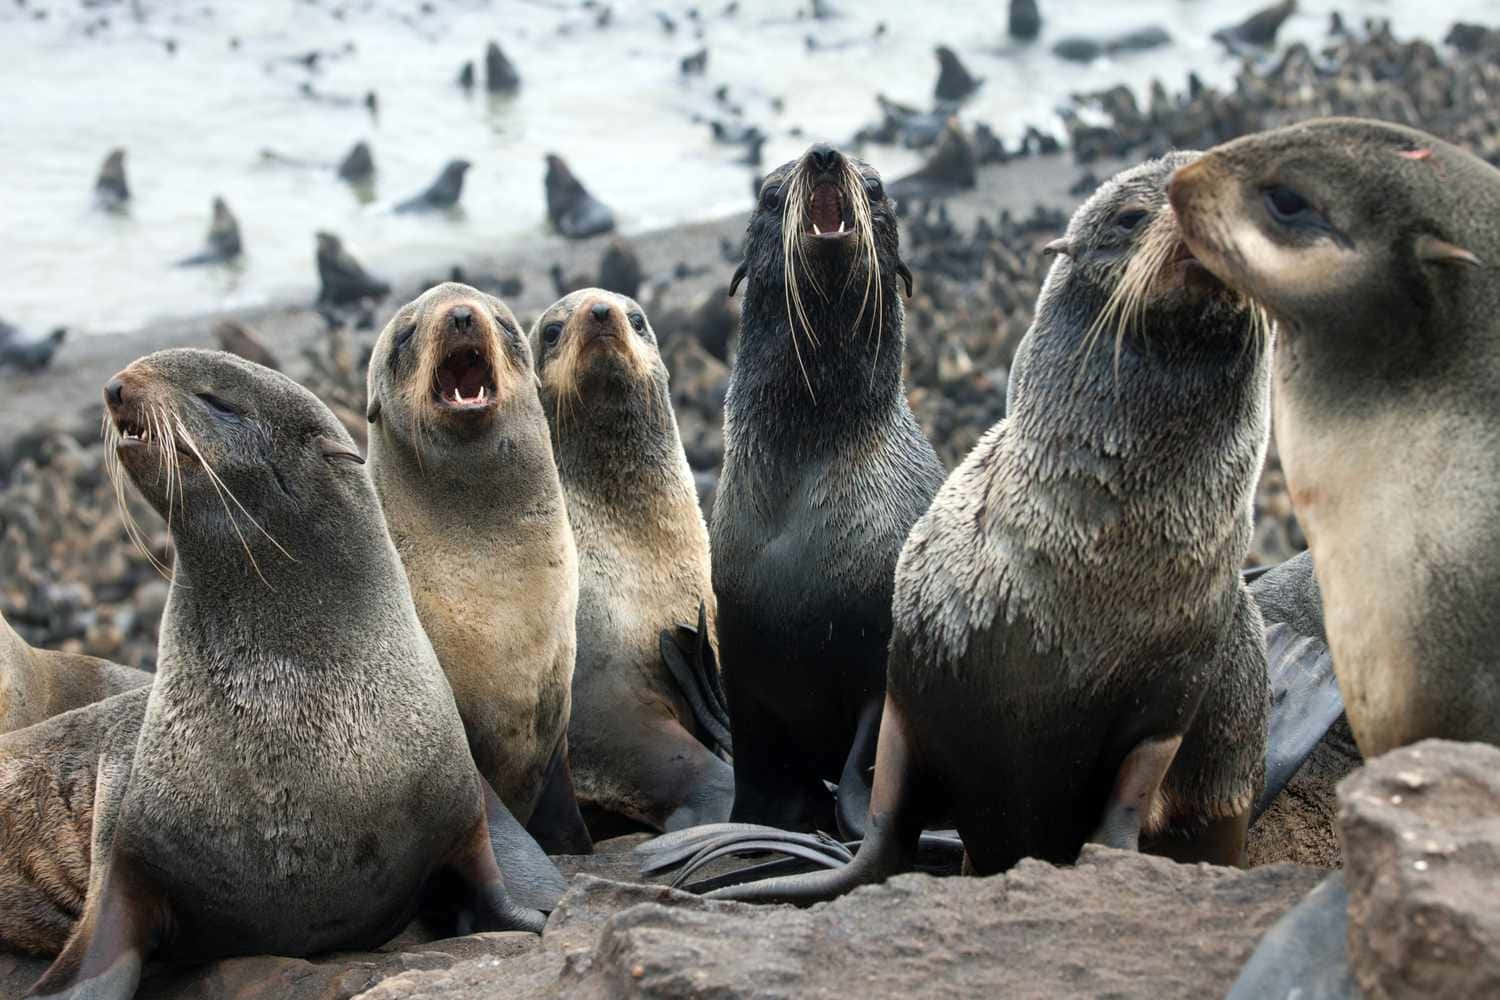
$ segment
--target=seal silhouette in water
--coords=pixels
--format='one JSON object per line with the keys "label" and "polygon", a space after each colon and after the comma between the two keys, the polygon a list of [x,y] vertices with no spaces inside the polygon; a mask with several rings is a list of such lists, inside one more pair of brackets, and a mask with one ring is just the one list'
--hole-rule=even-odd
{"label": "seal silhouette in water", "polygon": [[838,870],[732,887],[715,896],[760,901],[822,900],[911,867],[923,826],[956,821],[972,872],[1002,872],[1025,856],[1068,864],[1087,840],[1228,864],[1239,863],[1251,806],[1263,778],[1268,688],[1261,617],[1238,571],[1250,543],[1252,495],[1268,438],[1269,337],[1259,314],[1213,279],[1185,252],[1163,189],[1172,170],[1196,154],[1181,153],[1126,171],[1100,189],[1073,217],[1041,293],[1036,318],[1019,351],[1011,409],[951,475],[904,545],[896,573],[890,662],[866,838],[853,862]]}

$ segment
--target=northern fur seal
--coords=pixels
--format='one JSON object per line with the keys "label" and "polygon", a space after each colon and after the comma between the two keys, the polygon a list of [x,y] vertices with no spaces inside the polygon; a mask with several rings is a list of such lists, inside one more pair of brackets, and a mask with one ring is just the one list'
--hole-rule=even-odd
{"label": "northern fur seal", "polygon": [[714,615],[708,536],[671,404],[667,372],[646,314],[635,300],[593,287],[572,293],[545,310],[531,332],[548,422],[579,557],[578,647],[569,738],[579,798],[584,805],[630,818],[660,831],[727,819],[734,795],[733,770],[692,735],[692,711],[661,660],[659,633],[679,622],[696,620],[700,602],[707,602],[710,632]]}
{"label": "northern fur seal", "polygon": [[109,152],[102,164],[95,182],[95,200],[100,207],[112,211],[120,211],[124,209],[130,198],[124,163],[126,150],[117,147]]}
{"label": "northern fur seal", "polygon": [[[504,810],[474,768],[448,684],[422,630],[372,487],[349,435],[317,397],[283,376],[220,352],[171,349],[140,359],[111,380],[105,391],[111,448],[119,467],[170,525],[176,552],[173,580],[162,624],[159,665],[131,751],[96,758],[87,903],[65,947],[34,989],[36,996],[130,997],[148,956],[190,961],[257,952],[293,955],[378,945],[402,929],[440,873],[461,879],[474,920],[491,928],[539,930],[542,916],[512,903],[492,849],[488,818]],[[143,695],[132,692],[5,738],[8,785],[37,731],[76,724],[95,734],[128,725],[120,706]],[[7,835],[15,836],[23,811],[76,813],[85,803],[33,795],[4,799]]]}
{"label": "northern fur seal", "polygon": [[471,165],[469,161],[455,158],[447,163],[438,177],[422,192],[396,205],[394,211],[398,213],[405,213],[449,209],[453,208],[458,204],[462,191],[464,178]]}
{"label": "northern fur seal", "polygon": [[877,171],[821,143],[767,175],[748,227],[746,254],[730,286],[745,282],[739,345],[725,404],[725,456],[712,516],[713,576],[725,684],[733,725],[735,784],[734,820],[794,829],[832,829],[834,818],[823,781],[840,781],[838,822],[859,829],[883,698],[894,567],[902,542],[941,484],[945,472],[908,406],[903,387],[904,315],[897,286],[911,276],[900,259],[897,220]]}
{"label": "northern fur seal", "polygon": [[222,197],[215,196],[212,203],[212,220],[205,242],[205,249],[199,253],[179,260],[177,266],[184,267],[231,262],[242,254],[242,243],[237,220]]}
{"label": "northern fur seal", "polygon": [[1073,216],[1040,295],[1034,324],[1024,340],[1009,416],[990,430],[945,484],[904,545],[895,578],[894,627],[867,835],[853,863],[835,871],[744,885],[716,893],[728,898],[812,902],[911,867],[922,828],[951,817],[962,837],[969,868],[982,875],[1002,871],[1026,856],[1069,864],[1086,841],[1150,849],[1180,857],[1238,864],[1250,810],[1264,771],[1267,683],[1261,617],[1238,572],[1250,542],[1252,497],[1268,437],[1269,338],[1254,312],[1185,256],[1163,189],[1170,172],[1196,154],[1178,153],[1129,170],[1107,183]]}
{"label": "northern fur seal", "polygon": [[1192,252],[1222,280],[1263,304],[1278,327],[1276,414],[1278,443],[1296,511],[1313,550],[1335,668],[1359,749],[1367,758],[1426,737],[1500,742],[1500,613],[1500,418],[1494,407],[1500,326],[1500,286],[1493,269],[1500,259],[1500,172],[1473,155],[1424,133],[1384,123],[1330,118],[1252,136],[1219,147],[1174,177],[1170,193]]}
{"label": "northern fur seal", "polygon": [[478,767],[508,807],[552,853],[587,853],[590,846],[569,776],[567,732],[575,658],[578,579],[576,549],[535,379],[531,352],[515,318],[505,303],[466,285],[444,282],[396,311],[375,344],[368,373],[370,471],[407,573],[420,618],[449,677]]}
{"label": "northern fur seal", "polygon": [[31,647],[0,615],[0,734],[15,731],[62,713],[150,683],[151,674],[94,657]]}

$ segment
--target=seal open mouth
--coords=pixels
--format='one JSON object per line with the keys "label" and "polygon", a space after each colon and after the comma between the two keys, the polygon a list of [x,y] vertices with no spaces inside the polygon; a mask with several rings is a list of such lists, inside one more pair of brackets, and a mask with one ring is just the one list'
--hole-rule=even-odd
{"label": "seal open mouth", "polygon": [[151,440],[149,427],[137,421],[133,416],[118,416],[115,420],[115,425],[120,437],[118,445],[120,449],[145,447]]}
{"label": "seal open mouth", "polygon": [[450,409],[473,410],[486,408],[495,401],[495,384],[493,368],[482,352],[471,346],[449,352],[437,368],[434,377],[434,392],[439,403]]}
{"label": "seal open mouth", "polygon": [[809,198],[805,234],[816,238],[835,239],[846,237],[851,233],[840,187],[832,181],[824,180],[816,183]]}

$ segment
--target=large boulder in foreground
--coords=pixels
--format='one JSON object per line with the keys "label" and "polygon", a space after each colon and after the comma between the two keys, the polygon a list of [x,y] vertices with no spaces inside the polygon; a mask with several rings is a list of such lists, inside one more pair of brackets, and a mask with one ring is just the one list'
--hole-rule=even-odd
{"label": "large boulder in foreground", "polygon": [[1500,749],[1486,744],[1427,740],[1373,760],[1339,785],[1349,920],[1348,947],[1355,980],[1370,1000],[1442,996],[1447,1000],[1500,996]]}

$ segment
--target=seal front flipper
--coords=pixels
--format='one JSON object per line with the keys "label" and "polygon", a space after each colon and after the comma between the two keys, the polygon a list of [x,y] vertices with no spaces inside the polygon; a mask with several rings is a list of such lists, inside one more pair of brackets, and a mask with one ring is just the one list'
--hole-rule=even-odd
{"label": "seal front flipper", "polygon": [[847,840],[862,840],[866,833],[866,818],[869,812],[874,767],[881,720],[882,700],[873,700],[862,712],[857,726],[855,738],[841,774],[835,797],[835,816],[841,836]]}
{"label": "seal front flipper", "polygon": [[1118,771],[1115,783],[1100,825],[1091,837],[1090,842],[1124,850],[1138,850],[1141,833],[1166,775],[1182,742],[1181,733],[1170,736],[1143,740],[1127,754]]}
{"label": "seal front flipper", "polygon": [[1357,1000],[1361,995],[1353,978],[1347,955],[1348,897],[1342,870],[1329,876],[1275,923],[1260,941],[1228,993],[1226,1000],[1257,1000],[1264,997],[1296,997],[1300,1000]]}
{"label": "seal front flipper", "polygon": [[28,996],[37,998],[56,997],[72,1000],[128,1000],[135,995],[146,955],[152,950],[165,923],[165,908],[159,896],[118,857],[111,857],[103,876],[90,892],[83,916],[63,950]]}
{"label": "seal front flipper", "polygon": [[498,865],[492,841],[494,806],[504,811],[504,806],[481,778],[486,816],[484,821],[476,824],[472,832],[450,863],[451,868],[465,884],[469,894],[469,906],[461,918],[459,933],[464,934],[481,931],[528,931],[540,934],[547,920],[540,910],[523,906],[510,891]]}
{"label": "seal front flipper", "polygon": [[537,842],[507,809],[487,781],[481,778],[489,840],[494,857],[505,873],[506,884],[510,894],[519,905],[550,913],[567,889],[566,880]]}
{"label": "seal front flipper", "polygon": [[726,760],[732,758],[730,720],[718,673],[717,659],[707,637],[706,608],[700,600],[698,625],[694,627],[679,624],[660,633],[659,640],[661,659],[690,708],[694,723],[694,736],[713,753]]}
{"label": "seal front flipper", "polygon": [[593,842],[581,814],[574,788],[568,756],[567,738],[565,733],[550,762],[543,783],[541,795],[526,826],[542,848],[549,854],[588,855],[593,853]]}

